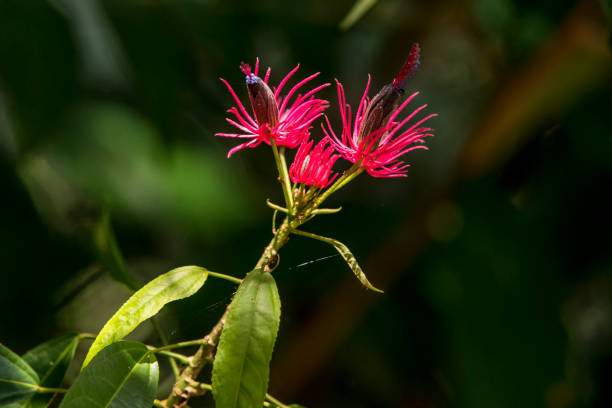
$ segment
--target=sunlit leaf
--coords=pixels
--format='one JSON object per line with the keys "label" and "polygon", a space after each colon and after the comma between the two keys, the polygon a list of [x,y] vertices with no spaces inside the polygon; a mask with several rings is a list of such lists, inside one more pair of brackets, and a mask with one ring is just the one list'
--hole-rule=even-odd
{"label": "sunlit leaf", "polygon": [[[27,362],[38,375],[40,379],[40,386],[52,388],[56,388],[60,386],[66,372],[72,360],[80,337],[75,333],[70,333],[59,337],[46,342],[23,354],[23,360]],[[24,408],[43,408],[47,406],[49,402],[53,397],[53,393],[41,393],[32,395],[18,405]]]}
{"label": "sunlit leaf", "polygon": [[150,408],[157,393],[157,389],[159,374],[158,364],[154,354],[148,350],[142,343],[130,341],[123,341],[108,346],[95,356],[88,366],[81,373],[72,385],[61,403],[59,408],[82,408],[86,407],[97,408]]}
{"label": "sunlit leaf", "polygon": [[39,378],[35,371],[20,357],[4,346],[0,343],[0,407],[24,399],[35,393],[37,386],[38,388]]}
{"label": "sunlit leaf", "polygon": [[157,314],[161,308],[170,302],[191,296],[199,290],[206,281],[208,274],[206,269],[198,266],[184,266],[170,271],[156,278],[148,283],[130,297],[103,327],[90,348],[82,367],[85,367],[97,353],[105,347],[120,340],[135,329],[140,323]]}
{"label": "sunlit leaf", "polygon": [[217,408],[243,408],[262,407],[268,386],[269,374],[269,366],[280,320],[280,300],[275,281],[270,273],[255,270],[250,272],[239,287],[230,307],[230,311],[223,329],[213,368],[212,386]]}

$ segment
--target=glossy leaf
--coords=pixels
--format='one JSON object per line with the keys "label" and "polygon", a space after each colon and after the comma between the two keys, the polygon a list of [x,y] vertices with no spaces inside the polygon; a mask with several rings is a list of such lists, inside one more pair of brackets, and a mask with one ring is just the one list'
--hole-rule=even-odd
{"label": "glossy leaf", "polygon": [[90,348],[82,367],[85,367],[97,353],[105,347],[120,340],[135,329],[140,323],[157,314],[162,307],[170,302],[191,296],[199,290],[206,281],[208,274],[205,268],[194,266],[184,266],[170,271],[152,280],[131,296],[103,327]]}
{"label": "glossy leaf", "polygon": [[333,245],[343,258],[351,269],[360,282],[367,288],[374,291],[378,292],[383,293],[383,291],[373,286],[368,280],[365,274],[358,263],[357,260],[348,247],[341,242],[330,238],[326,238],[331,245]]}
{"label": "glossy leaf", "polygon": [[144,344],[131,341],[122,341],[108,346],[95,356],[88,366],[79,375],[60,404],[60,408],[81,408],[85,407],[98,408],[151,408],[156,395],[159,376],[158,364],[154,354],[148,350]]}
{"label": "glossy leaf", "polygon": [[280,320],[280,301],[275,281],[270,273],[254,270],[248,274],[239,288],[231,304],[229,313],[223,329],[213,367],[212,386],[217,408],[243,408],[262,407],[268,386],[269,374],[269,366]]}
{"label": "glossy leaf", "polygon": [[8,404],[22,400],[34,394],[38,386],[39,378],[35,371],[20,357],[4,346],[0,343],[0,407]]}

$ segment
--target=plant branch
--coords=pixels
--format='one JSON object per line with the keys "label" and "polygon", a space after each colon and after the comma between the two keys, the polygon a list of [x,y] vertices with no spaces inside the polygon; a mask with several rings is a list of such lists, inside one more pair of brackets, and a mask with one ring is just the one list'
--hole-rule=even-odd
{"label": "plant branch", "polygon": [[[296,233],[324,241],[333,245],[332,240],[295,230],[317,214],[326,214],[336,212],[341,209],[317,209],[327,197],[345,185],[360,174],[364,170],[357,164],[353,166],[324,193],[317,197],[317,190],[309,190],[305,197],[310,204],[301,209],[296,209],[293,201],[293,197],[283,149],[279,152],[273,140],[271,140],[272,148],[277,165],[287,208],[280,207],[268,201],[268,205],[275,210],[275,217],[278,210],[287,214],[281,225],[273,230],[273,236],[270,242],[265,248],[254,269],[260,269],[266,272],[272,272],[279,262],[279,256],[278,252],[288,241],[291,233]],[[188,366],[183,369],[167,399],[163,403],[165,408],[177,408],[185,406],[188,400],[198,392],[193,387],[202,369],[208,364],[213,362],[216,348],[231,305],[230,302],[224,313],[208,335],[202,340],[189,345],[199,344],[200,346],[194,355],[190,357]],[[239,279],[220,274],[208,272],[212,275],[230,280],[236,283],[241,283]],[[272,397],[270,401],[277,406],[282,408],[288,407]]]}
{"label": "plant branch", "polygon": [[[175,408],[182,407],[194,394],[191,386],[196,380],[202,369],[208,364],[213,362],[215,349],[217,345],[231,305],[230,303],[222,316],[210,332],[204,339],[199,341],[200,346],[194,355],[190,357],[190,362],[180,375],[173,388],[171,393],[165,401],[163,406],[166,408]],[[261,269],[267,272],[271,272],[278,262],[278,252],[282,246],[286,244],[292,231],[295,226],[289,221],[289,217],[286,217],[273,236],[270,242],[265,248],[254,269]],[[189,342],[183,342],[184,345]]]}
{"label": "plant branch", "polygon": [[168,398],[165,402],[164,407],[168,408],[183,407],[193,394],[189,391],[189,387],[195,380],[207,363],[212,361],[214,354],[214,349],[218,343],[222,329],[229,311],[229,306],[221,318],[213,328],[209,334],[205,336],[196,352],[190,359],[189,366],[185,367],[174,386]]}
{"label": "plant branch", "polygon": [[[264,402],[264,406],[269,407],[285,408],[289,408],[289,406],[283,403],[268,393],[266,393],[265,397],[266,401]],[[201,391],[212,391],[212,385],[207,383],[199,382],[193,382],[189,385]],[[162,401],[158,401],[158,405],[154,403],[155,407],[165,407]]]}

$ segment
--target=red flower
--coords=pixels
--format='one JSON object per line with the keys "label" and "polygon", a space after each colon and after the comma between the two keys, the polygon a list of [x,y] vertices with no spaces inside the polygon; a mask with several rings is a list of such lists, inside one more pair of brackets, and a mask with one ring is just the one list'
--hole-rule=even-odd
{"label": "red flower", "polygon": [[297,152],[293,163],[290,168],[289,172],[291,179],[294,183],[301,183],[314,186],[318,188],[325,188],[337,177],[337,173],[330,179],[331,170],[335,162],[340,156],[336,154],[331,154],[335,151],[331,146],[326,148],[328,141],[327,139],[321,140],[311,152],[313,141],[309,142],[305,139],[300,146]]}
{"label": "red flower", "polygon": [[431,114],[413,124],[405,130],[400,130],[428,105],[423,105],[413,111],[404,119],[396,121],[397,117],[403,110],[419,93],[414,93],[398,106],[399,99],[404,92],[403,87],[408,79],[414,72],[419,63],[419,46],[415,43],[403,68],[391,84],[384,87],[371,101],[367,96],[370,83],[369,77],[364,93],[357,109],[353,124],[350,104],[346,103],[344,91],[342,84],[336,80],[343,129],[340,139],[333,131],[326,116],[327,130],[322,126],[326,137],[334,148],[346,159],[353,163],[358,163],[371,175],[375,177],[403,177],[409,165],[398,159],[404,154],[414,149],[428,149],[422,144],[424,137],[431,136],[431,128],[421,127],[422,124],[438,114]]}
{"label": "red flower", "polygon": [[276,145],[294,148],[301,144],[308,137],[312,122],[319,117],[328,106],[328,101],[315,98],[314,93],[331,84],[323,84],[303,94],[297,94],[293,102],[289,102],[299,88],[319,75],[317,72],[297,83],[284,97],[280,96],[281,91],[286,83],[298,69],[299,65],[289,72],[272,92],[268,84],[270,68],[267,69],[264,79],[258,77],[259,62],[257,58],[254,73],[249,65],[242,63],[240,69],[246,76],[246,82],[253,111],[253,115],[249,114],[228,82],[221,78],[221,80],[227,87],[238,106],[230,108],[228,112],[234,115],[236,120],[229,118],[225,119],[242,133],[216,133],[220,136],[251,139],[231,149],[228,153],[228,157],[238,150],[247,147],[253,148],[264,142],[270,145],[270,138],[274,139]]}

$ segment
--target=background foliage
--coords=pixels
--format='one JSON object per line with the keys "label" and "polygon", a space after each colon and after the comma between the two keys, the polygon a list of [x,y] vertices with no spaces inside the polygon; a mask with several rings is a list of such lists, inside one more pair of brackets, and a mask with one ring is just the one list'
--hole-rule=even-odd
{"label": "background foliage", "polygon": [[[432,122],[437,134],[427,142],[431,150],[413,152],[408,180],[378,180],[362,177],[331,200],[345,208],[340,214],[315,220],[310,229],[348,244],[374,285],[387,290],[384,295],[365,292],[331,246],[296,237],[283,249],[281,263],[274,273],[284,308],[271,370],[270,389],[278,398],[313,407],[604,407],[612,400],[603,378],[612,374],[612,247],[611,232],[612,140],[609,115],[612,96],[609,7],[597,0],[463,0],[362,2],[361,13],[350,13],[353,1],[251,2],[208,0],[0,0],[0,184],[3,190],[0,217],[0,341],[19,354],[63,332],[97,332],[129,294],[110,279],[128,270],[144,282],[179,265],[195,264],[240,277],[251,268],[271,234],[265,198],[281,201],[270,152],[262,148],[224,158],[233,141],[212,136],[227,127],[223,113],[232,103],[218,76],[242,90],[238,63],[259,57],[272,68],[273,83],[300,61],[303,74],[320,71],[324,81],[342,80],[351,102],[358,98],[370,72],[376,89],[391,80],[413,41],[422,43],[422,68],[408,88],[440,115]],[[214,324],[232,297],[231,286],[212,279],[197,296],[168,306],[161,316],[171,342],[201,336]],[[160,360],[160,394],[171,386],[165,361]],[[133,333],[134,339],[158,342],[146,326]],[[328,90],[332,122],[338,123],[334,91]],[[192,406],[212,406],[207,395]],[[74,379],[80,363],[67,376]]]}

